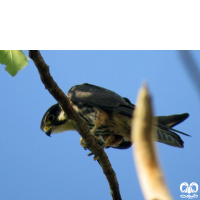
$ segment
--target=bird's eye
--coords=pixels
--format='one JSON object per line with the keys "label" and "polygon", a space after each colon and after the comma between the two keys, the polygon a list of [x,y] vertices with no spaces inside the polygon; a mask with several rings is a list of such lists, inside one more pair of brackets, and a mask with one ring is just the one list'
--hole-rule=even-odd
{"label": "bird's eye", "polygon": [[55,117],[53,114],[50,114],[47,119],[47,123],[48,121],[49,123],[53,121]]}

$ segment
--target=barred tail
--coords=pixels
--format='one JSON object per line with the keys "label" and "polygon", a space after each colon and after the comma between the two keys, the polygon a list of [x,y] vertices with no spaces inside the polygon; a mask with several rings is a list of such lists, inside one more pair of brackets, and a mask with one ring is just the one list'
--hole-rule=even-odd
{"label": "barred tail", "polygon": [[184,134],[182,135],[191,136],[187,134],[172,128],[173,127],[178,124],[185,120],[189,115],[188,113],[184,113],[179,115],[162,116],[156,117],[157,119],[157,132],[155,136],[155,140],[172,146],[183,148],[184,147],[184,143],[180,136],[176,133]]}
{"label": "barred tail", "polygon": [[155,141],[161,142],[172,146],[183,148],[185,146],[183,145],[184,143],[180,136],[177,134],[169,130],[164,130],[159,127],[157,129],[157,134],[155,136]]}

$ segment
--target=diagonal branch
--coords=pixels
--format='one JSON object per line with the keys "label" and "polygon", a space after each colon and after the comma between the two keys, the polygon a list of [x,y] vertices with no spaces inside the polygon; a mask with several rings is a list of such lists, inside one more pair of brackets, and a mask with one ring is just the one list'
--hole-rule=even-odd
{"label": "diagonal branch", "polygon": [[90,132],[87,126],[81,119],[78,114],[74,111],[70,103],[68,98],[58,86],[56,82],[53,79],[49,71],[49,66],[46,64],[38,50],[30,50],[29,52],[29,56],[34,62],[39,72],[41,80],[45,86],[45,87],[61,106],[69,118],[71,120],[72,120],[80,135],[81,135],[90,151],[96,156],[100,158],[98,160],[109,183],[110,188],[112,197],[113,197],[113,200],[121,200],[121,197],[119,189],[119,185],[117,180],[116,175],[107,156],[105,152],[100,146],[96,144],[94,137]]}
{"label": "diagonal branch", "polygon": [[192,56],[191,51],[185,50],[181,50],[183,51],[179,51],[180,56],[183,61],[183,63],[187,71],[187,72],[191,78],[192,80],[192,81],[196,87],[199,94],[200,94],[200,72],[198,66],[198,65],[195,61],[195,60]]}

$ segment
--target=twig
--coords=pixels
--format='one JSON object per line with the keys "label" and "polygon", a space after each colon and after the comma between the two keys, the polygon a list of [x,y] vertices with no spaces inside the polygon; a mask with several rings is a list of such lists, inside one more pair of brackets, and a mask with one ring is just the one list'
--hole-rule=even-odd
{"label": "twig", "polygon": [[186,69],[188,73],[191,78],[192,81],[196,87],[199,94],[200,96],[200,71],[197,64],[192,56],[190,51],[186,50],[181,50],[183,51],[179,51],[181,58],[183,61],[185,68]]}
{"label": "twig", "polygon": [[140,89],[138,96],[137,107],[134,112],[134,116],[132,122],[132,142],[134,142],[134,158],[138,176],[140,183],[145,199],[150,200],[154,199],[159,200],[171,200],[172,198],[167,188],[162,171],[159,165],[157,157],[153,140],[154,135],[153,118],[152,119],[153,113],[151,105],[151,98],[148,92],[147,86],[145,86]]}
{"label": "twig", "polygon": [[90,151],[96,156],[100,158],[98,160],[109,183],[110,188],[112,197],[113,197],[113,200],[121,200],[121,196],[120,194],[119,187],[115,172],[112,168],[111,164],[105,152],[100,146],[96,144],[94,137],[90,132],[87,126],[81,119],[78,114],[74,111],[70,103],[68,98],[58,86],[54,80],[53,79],[49,71],[49,66],[46,64],[38,50],[30,50],[29,52],[29,56],[34,62],[39,72],[41,80],[45,86],[45,87],[61,106],[66,114],[67,114],[68,118],[72,120],[78,131],[80,135],[81,135]]}

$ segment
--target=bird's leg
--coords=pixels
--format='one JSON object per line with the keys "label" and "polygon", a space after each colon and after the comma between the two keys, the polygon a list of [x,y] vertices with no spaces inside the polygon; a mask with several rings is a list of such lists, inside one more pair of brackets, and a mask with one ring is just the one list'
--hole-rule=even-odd
{"label": "bird's leg", "polygon": [[99,128],[101,124],[100,120],[97,120],[95,125],[91,131],[91,132],[94,136],[95,131]]}
{"label": "bird's leg", "polygon": [[[97,118],[94,123],[94,126],[90,132],[92,133],[95,138],[96,142],[97,143],[101,142],[100,141],[99,137],[95,136],[95,132],[106,120],[107,118],[108,120],[108,116],[106,112],[98,111],[96,114],[96,118]],[[83,139],[81,137],[80,142],[81,145],[85,150],[87,147]],[[94,160],[98,160],[99,158],[95,156],[94,155]],[[87,155],[89,156],[93,155],[93,154],[92,152]],[[101,146],[100,143],[99,145]],[[109,142],[110,144],[110,141]]]}
{"label": "bird's leg", "polygon": [[[87,150],[87,146],[83,138],[81,136],[80,141],[80,145],[86,150]],[[94,154],[92,152],[87,155],[90,156]]]}
{"label": "bird's leg", "polygon": [[[109,147],[109,143],[110,144],[115,140],[115,136],[113,135],[109,135],[105,142],[105,143],[102,147],[104,150],[108,145]],[[93,159],[95,160],[99,160],[99,156],[96,157],[95,155]],[[89,155],[89,154],[88,153],[88,155]],[[92,154],[91,153],[91,155],[92,155]]]}
{"label": "bird's leg", "polygon": [[93,133],[93,136],[96,130],[97,128],[98,130],[98,126],[96,124],[91,131],[92,135]]}
{"label": "bird's leg", "polygon": [[[86,151],[87,147],[82,137],[80,139],[80,144]],[[95,157],[92,159],[97,160],[100,158],[95,156],[93,156]],[[94,155],[91,151],[88,155],[89,156]],[[98,140],[99,140],[99,139],[98,138]]]}
{"label": "bird's leg", "polygon": [[105,149],[108,145],[109,147],[109,143],[110,144],[115,140],[115,136],[113,135],[109,135],[105,142],[105,143],[102,147]]}
{"label": "bird's leg", "polygon": [[92,134],[95,134],[95,132],[106,120],[107,118],[108,120],[108,116],[106,112],[103,112],[101,111],[97,113],[97,118],[94,124],[95,124],[95,125],[91,131]]}
{"label": "bird's leg", "polygon": [[[86,151],[87,147],[87,146],[83,138],[81,136],[80,140],[80,144]],[[97,141],[97,143],[101,140],[96,136],[94,135],[96,143]]]}

